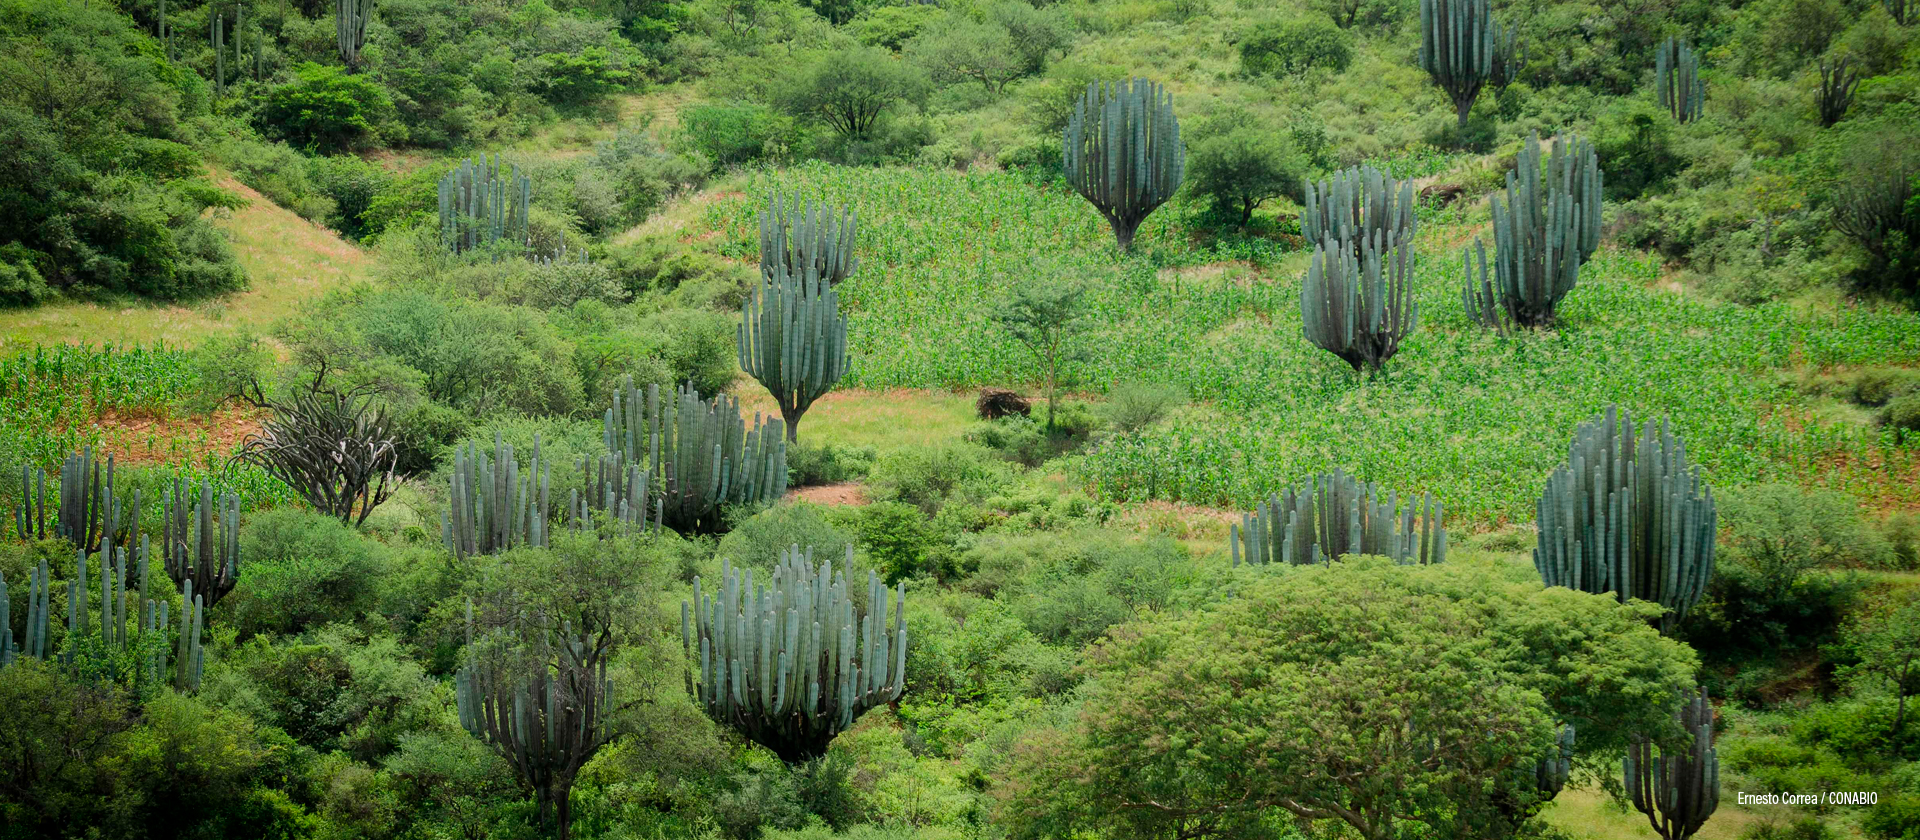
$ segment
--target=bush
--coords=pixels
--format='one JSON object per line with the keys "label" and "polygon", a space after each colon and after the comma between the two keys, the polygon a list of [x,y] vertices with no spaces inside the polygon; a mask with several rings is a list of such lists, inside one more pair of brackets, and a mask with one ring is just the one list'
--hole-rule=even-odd
{"label": "bush", "polygon": [[994,450],[1009,460],[1030,467],[1035,467],[1059,455],[1061,450],[1053,436],[1047,434],[1042,423],[1024,415],[1014,414],[985,422],[964,434],[966,440]]}
{"label": "bush", "polygon": [[1874,840],[1915,840],[1920,837],[1920,797],[1907,796],[1885,798],[1864,815],[1860,824],[1862,832]]}
{"label": "bush", "polygon": [[1250,115],[1240,114],[1223,118],[1196,136],[1188,160],[1188,182],[1194,193],[1210,198],[1215,214],[1236,220],[1244,228],[1252,219],[1253,210],[1270,200],[1284,197],[1298,202],[1304,199],[1304,180],[1309,174],[1308,163],[1284,133],[1257,124]]}
{"label": "bush", "polygon": [[535,75],[543,97],[556,104],[577,106],[595,103],[611,91],[619,88],[634,75],[627,67],[623,57],[611,53],[603,46],[586,46],[578,53],[549,53],[539,56],[534,62]]}
{"label": "bush", "polygon": [[829,443],[821,444],[802,442],[788,446],[787,455],[790,487],[805,487],[839,483],[857,480],[867,476],[877,456],[872,446],[853,447]]}
{"label": "bush", "polygon": [[1298,75],[1317,69],[1337,74],[1345,71],[1353,57],[1353,37],[1324,15],[1310,14],[1288,19],[1264,22],[1255,26],[1241,38],[1239,45],[1242,66],[1248,73],[1271,75]]}
{"label": "bush", "polygon": [[1108,423],[1119,433],[1130,434],[1156,425],[1187,401],[1185,390],[1178,385],[1129,381],[1114,386],[1107,394],[1107,400],[1102,409]]}
{"label": "bush", "polygon": [[943,443],[926,446],[907,447],[887,454],[875,463],[869,475],[873,498],[879,501],[897,501],[918,506],[931,515],[951,499],[980,499],[1006,483],[1009,477],[1007,467],[984,448],[964,443]]}
{"label": "bush", "polygon": [[1882,424],[1906,433],[1920,432],[1920,392],[1913,392],[1891,400],[1881,413],[1879,419]]}
{"label": "bush", "polygon": [[1798,819],[1784,824],[1772,822],[1753,823],[1743,830],[1739,836],[1739,840],[1836,840],[1840,836],[1817,817],[1811,816],[1803,816]]}
{"label": "bush", "polygon": [[331,210],[323,220],[327,225],[350,239],[359,240],[379,231],[371,228],[365,217],[378,196],[392,187],[394,180],[384,169],[368,161],[349,155],[336,155],[311,159],[308,167],[309,179],[318,192],[331,200]]}
{"label": "bush", "polygon": [[1848,397],[1862,406],[1875,407],[1885,406],[1897,398],[1920,391],[1920,370],[1892,367],[1872,367],[1858,370],[1851,376]]}
{"label": "bush", "polygon": [[930,541],[927,515],[915,506],[894,502],[878,502],[861,507],[855,521],[861,547],[890,585],[903,579],[932,572],[925,563]]}
{"label": "bush", "polygon": [[845,139],[864,140],[874,136],[883,119],[899,111],[904,106],[922,101],[928,91],[928,79],[918,67],[897,61],[884,50],[874,47],[862,47],[817,53],[782,78],[772,97],[777,106],[795,116],[815,121]]}
{"label": "bush", "polygon": [[689,107],[680,114],[681,137],[686,144],[720,167],[744,165],[782,154],[787,143],[788,130],[780,116],[767,106],[747,103],[701,103]]}
{"label": "bush", "polygon": [[333,621],[352,621],[373,606],[376,596],[375,583],[388,567],[387,558],[379,543],[361,536],[332,516],[284,507],[253,516],[242,530],[240,581],[221,605],[242,638],[258,634],[292,634]]}
{"label": "bush", "polygon": [[940,7],[930,4],[876,6],[870,9],[849,23],[845,29],[863,44],[897,50],[919,33],[930,23],[946,14]]}
{"label": "bush", "polygon": [[720,540],[717,556],[730,560],[737,566],[765,569],[773,568],[780,554],[795,544],[803,550],[812,549],[816,564],[823,559],[831,560],[837,568],[842,565],[847,548],[853,541],[852,537],[830,522],[822,506],[806,502],[782,502],[738,522],[728,534]]}
{"label": "bush", "polygon": [[372,144],[379,136],[378,126],[392,107],[385,90],[366,76],[350,74],[344,68],[305,62],[294,67],[295,81],[270,90],[261,113],[262,129],[277,133],[293,145],[311,151],[326,153],[352,150]]}

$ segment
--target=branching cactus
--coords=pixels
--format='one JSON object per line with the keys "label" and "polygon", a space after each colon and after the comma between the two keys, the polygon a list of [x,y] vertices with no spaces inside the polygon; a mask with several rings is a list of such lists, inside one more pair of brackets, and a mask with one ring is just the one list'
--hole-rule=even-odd
{"label": "branching cactus", "polygon": [[618,390],[603,420],[604,451],[620,454],[626,464],[649,464],[651,489],[658,495],[665,524],[676,529],[712,528],[716,523],[720,505],[771,501],[786,493],[786,447],[781,420],[763,419],[756,413],[751,429],[742,418],[735,398],[722,394],[705,400],[689,386],[662,396],[658,384],[639,389],[630,378]]}
{"label": "branching cactus", "polygon": [[1483,325],[1504,331],[1552,325],[1559,304],[1576,285],[1581,264],[1598,248],[1601,231],[1601,172],[1591,143],[1569,134],[1554,138],[1552,153],[1543,166],[1538,135],[1532,136],[1517,157],[1515,169],[1507,173],[1504,205],[1499,194],[1490,199],[1496,246],[1490,274],[1484,242],[1476,240],[1475,247],[1462,254],[1468,278],[1461,299],[1470,318]]}
{"label": "branching cactus", "polygon": [[1396,493],[1360,481],[1337,469],[1271,497],[1229,529],[1233,564],[1248,563],[1328,564],[1348,554],[1384,555],[1403,565],[1444,563],[1447,547],[1442,506],[1430,496],[1409,497],[1403,510]]}
{"label": "branching cactus", "polygon": [[574,490],[568,506],[569,528],[585,530],[593,526],[595,512],[603,513],[624,526],[644,527],[650,514],[653,518],[653,530],[658,533],[664,525],[664,504],[660,494],[649,492],[654,485],[648,462],[631,463],[623,452],[606,451],[594,461],[582,456],[577,465],[584,486]]}
{"label": "branching cactus", "polygon": [[840,311],[837,293],[822,276],[809,267],[802,274],[790,274],[785,266],[775,266],[746,298],[737,340],[740,367],[767,388],[779,405],[788,443],[797,442],[797,427],[808,408],[842,379],[851,365],[847,345],[848,320]]}
{"label": "branching cactus", "polygon": [[176,586],[185,586],[190,580],[210,607],[218,603],[238,582],[240,497],[232,492],[215,494],[211,483],[202,483],[195,494],[185,478],[180,478],[163,498],[163,558],[166,573]]}
{"label": "branching cactus", "polygon": [[1660,623],[1663,633],[1671,630],[1699,600],[1713,572],[1717,516],[1711,490],[1666,422],[1642,425],[1637,435],[1631,415],[1609,406],[1603,414],[1580,425],[1565,462],[1551,475],[1538,505],[1539,544],[1534,553],[1535,566],[1545,583],[1593,593],[1611,593],[1623,602],[1635,598],[1660,603],[1667,611]]}
{"label": "branching cactus", "polygon": [[1471,108],[1482,88],[1490,82],[1503,86],[1519,71],[1519,60],[1511,33],[1504,33],[1493,19],[1489,0],[1420,0],[1422,43],[1419,55],[1420,66],[1449,97],[1455,108],[1459,127],[1465,128]]}
{"label": "branching cactus", "polygon": [[1629,746],[1623,765],[1624,781],[1635,807],[1647,816],[1654,830],[1665,840],[1687,840],[1697,833],[1717,808],[1719,797],[1717,754],[1713,746],[1713,711],[1704,688],[1677,713],[1680,725],[1690,737],[1690,745],[1672,754],[1642,738]]}
{"label": "branching cactus", "polygon": [[682,604],[683,643],[690,663],[698,662],[697,681],[690,670],[687,689],[710,717],[771,750],[790,765],[823,755],[832,739],[869,708],[896,700],[904,689],[907,637],[903,583],[890,599],[886,588],[872,572],[868,573],[867,613],[857,614],[850,592],[851,547],[844,570],[835,571],[827,559],[814,566],[811,549],[803,553],[796,544],[784,552],[767,586],[756,585],[751,570],[743,574],[726,562],[720,589],[709,597],[696,577],[693,602]]}
{"label": "branching cactus", "polygon": [[1358,257],[1364,244],[1379,236],[1391,236],[1398,242],[1411,244],[1417,231],[1413,185],[1412,180],[1398,180],[1371,166],[1360,166],[1337,172],[1330,178],[1316,183],[1309,179],[1305,185],[1305,197],[1301,217],[1301,232],[1310,244],[1331,248],[1342,242]]}
{"label": "branching cactus", "polygon": [[504,443],[496,431],[492,459],[471,442],[456,450],[456,457],[449,483],[449,511],[443,515],[443,538],[450,551],[460,558],[497,553],[519,546],[546,547],[551,514],[550,495],[550,469],[541,456],[539,436],[535,437],[532,454],[524,473],[519,466],[512,445]]}
{"label": "branching cactus", "polygon": [[367,26],[372,14],[373,0],[336,0],[336,30],[338,51],[344,63],[351,69],[356,69],[360,66],[361,52],[365,42]]}
{"label": "branching cactus", "polygon": [[491,746],[512,767],[520,784],[535,794],[543,824],[555,825],[555,834],[563,840],[570,836],[570,791],[578,772],[613,736],[606,717],[612,686],[605,663],[613,648],[610,633],[573,633],[570,625],[563,627],[558,639],[543,639],[529,656],[516,656],[511,652],[474,650],[471,641],[471,610],[469,606],[469,655],[455,680],[458,720],[470,734]]}
{"label": "branching cactus", "polygon": [[857,235],[857,217],[852,209],[835,206],[823,201],[810,202],[777,194],[770,199],[768,208],[760,213],[760,264],[762,277],[770,277],[778,270],[797,277],[814,271],[827,285],[838,284],[858,269],[858,261],[854,254]]}
{"label": "branching cactus", "polygon": [[1184,177],[1185,153],[1169,94],[1159,85],[1143,78],[1118,83],[1090,83],[1069,119],[1063,138],[1063,168],[1068,182],[1108,220],[1120,248],[1129,251],[1140,224],[1177,191]]}
{"label": "branching cactus", "polygon": [[529,222],[531,181],[510,164],[503,173],[497,156],[490,160],[483,157],[478,163],[470,157],[441,178],[437,191],[442,244],[456,254],[504,240],[522,246],[531,244]]}
{"label": "branching cactus", "polygon": [[1831,127],[1845,116],[1861,77],[1858,68],[1849,68],[1849,58],[1841,57],[1835,62],[1821,61],[1819,65],[1820,83],[1817,94],[1817,103],[1822,127]]}
{"label": "branching cactus", "polygon": [[1704,97],[1704,83],[1699,75],[1698,58],[1686,43],[1675,37],[1668,37],[1656,51],[1656,69],[1655,74],[1659,104],[1668,110],[1675,119],[1681,122],[1688,122],[1699,118],[1703,111]]}
{"label": "branching cactus", "polygon": [[1394,233],[1377,231],[1356,256],[1346,242],[1317,246],[1302,287],[1301,298],[1304,334],[1310,342],[1347,362],[1356,372],[1365,368],[1377,373],[1396,352],[1401,341],[1418,326],[1418,306],[1412,300],[1412,242],[1397,239]]}

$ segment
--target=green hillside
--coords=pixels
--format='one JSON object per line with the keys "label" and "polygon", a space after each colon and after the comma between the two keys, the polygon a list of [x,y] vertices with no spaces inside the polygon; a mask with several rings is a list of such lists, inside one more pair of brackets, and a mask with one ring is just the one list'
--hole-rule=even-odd
{"label": "green hillside", "polygon": [[558,0],[113,3],[0,0],[0,511],[0,838],[697,838],[701,840],[1441,840],[1449,838],[1910,839],[1920,830],[1920,220],[1920,9],[1900,0],[1489,3],[1484,0],[941,0]]}

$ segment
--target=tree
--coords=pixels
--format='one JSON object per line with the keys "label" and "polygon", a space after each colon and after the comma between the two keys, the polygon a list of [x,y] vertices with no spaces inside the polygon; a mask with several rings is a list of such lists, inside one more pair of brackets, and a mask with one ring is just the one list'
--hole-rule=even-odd
{"label": "tree", "polygon": [[1027,74],[1027,68],[1010,32],[994,23],[951,17],[909,41],[904,51],[909,60],[925,68],[936,82],[947,83],[978,81],[990,93],[997,95],[1004,92],[1007,84]]}
{"label": "tree", "polygon": [[1051,275],[1013,286],[1008,297],[991,313],[992,320],[1033,353],[1040,365],[1046,384],[1048,407],[1047,429],[1051,431],[1054,427],[1058,381],[1061,366],[1077,357],[1079,352],[1073,341],[1084,328],[1086,288],[1076,283]]}
{"label": "tree", "polygon": [[925,74],[917,66],[906,64],[878,47],[861,46],[834,52],[820,52],[791,75],[775,94],[776,104],[796,116],[817,120],[848,139],[866,139],[885,114],[923,98],[928,88]]}
{"label": "tree", "polygon": [[1191,187],[1196,193],[1210,197],[1217,213],[1236,217],[1243,229],[1250,221],[1254,210],[1269,200],[1285,197],[1298,202],[1303,198],[1303,182],[1308,173],[1308,163],[1285,135],[1257,123],[1244,113],[1223,120],[1224,124],[1199,133],[1191,149],[1188,165]]}
{"label": "tree", "polygon": [[1842,634],[1842,645],[1860,660],[1845,672],[1859,678],[1876,679],[1886,685],[1897,698],[1897,709],[1888,735],[1896,741],[1902,735],[1908,698],[1920,694],[1920,597],[1909,591],[1899,591],[1868,607]]}
{"label": "tree", "polygon": [[1603,597],[1545,589],[1516,568],[1468,562],[1402,568],[1383,558],[1352,558],[1332,566],[1268,567],[1235,581],[1236,596],[1200,612],[1151,619],[1117,630],[1090,654],[1096,681],[1072,729],[1039,731],[1017,754],[1001,792],[1002,815],[1019,836],[1051,836],[1071,822],[1127,836],[1219,837],[1251,822],[1288,815],[1308,821],[1343,823],[1364,838],[1510,836],[1543,796],[1535,787],[1534,762],[1553,751],[1557,722],[1598,717],[1605,732],[1664,725],[1688,688],[1696,661],[1686,646],[1662,638],[1645,624],[1646,607],[1618,605]]}
{"label": "tree", "polygon": [[296,81],[276,87],[269,93],[261,114],[262,127],[278,133],[294,146],[325,153],[354,150],[370,143],[379,135],[375,124],[393,107],[383,88],[367,77],[349,74],[341,68],[307,62],[294,67]]}
{"label": "tree", "polygon": [[1305,15],[1289,19],[1269,21],[1256,25],[1239,43],[1242,66],[1250,73],[1278,75],[1300,75],[1317,68],[1338,74],[1349,66],[1352,56],[1352,36],[1323,15]]}

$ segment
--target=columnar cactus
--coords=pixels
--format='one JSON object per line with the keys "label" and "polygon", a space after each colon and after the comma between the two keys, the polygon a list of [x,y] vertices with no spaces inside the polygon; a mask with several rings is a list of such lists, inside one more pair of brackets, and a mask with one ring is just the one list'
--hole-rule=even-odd
{"label": "columnar cactus", "polygon": [[1654,830],[1665,840],[1687,840],[1698,832],[1717,807],[1719,796],[1717,754],[1713,746],[1713,710],[1703,689],[1676,714],[1691,742],[1685,749],[1669,753],[1644,739],[1630,745],[1623,761],[1624,781],[1635,807],[1647,816]]}
{"label": "columnar cactus", "polygon": [[1377,235],[1390,235],[1399,242],[1411,244],[1417,230],[1413,184],[1411,179],[1399,180],[1371,166],[1360,166],[1341,171],[1317,183],[1307,179],[1301,218],[1301,234],[1312,245],[1330,247],[1342,242],[1358,257],[1364,244]]}
{"label": "columnar cactus", "polygon": [[1843,56],[1833,63],[1822,60],[1819,65],[1820,79],[1817,102],[1822,127],[1831,127],[1843,118],[1849,108],[1854,93],[1861,79],[1859,71],[1848,67],[1849,59]]}
{"label": "columnar cactus", "polygon": [[184,478],[180,478],[163,498],[163,557],[166,574],[180,587],[192,582],[209,607],[218,603],[238,583],[240,498],[232,491],[216,495],[210,482],[200,484],[197,495]]}
{"label": "columnar cactus", "polygon": [[1535,566],[1545,583],[1593,593],[1613,593],[1620,601],[1637,598],[1662,604],[1668,611],[1660,622],[1663,632],[1671,630],[1701,597],[1712,574],[1717,520],[1712,492],[1666,422],[1643,425],[1637,435],[1630,415],[1610,405],[1604,413],[1579,426],[1565,462],[1551,475],[1538,505],[1539,544],[1534,553]]}
{"label": "columnar cactus", "polygon": [[835,571],[827,559],[814,568],[811,550],[786,549],[767,586],[756,586],[750,569],[743,577],[728,561],[719,592],[706,596],[697,577],[692,603],[682,602],[683,645],[690,663],[698,661],[698,681],[689,671],[688,690],[709,716],[768,748],[789,764],[823,755],[834,736],[848,727],[868,708],[897,700],[904,688],[907,636],[903,582],[893,596],[870,570],[865,614],[857,614],[850,591],[851,547],[844,570]]}
{"label": "columnar cactus", "polygon": [[[203,630],[199,598],[192,594],[190,581],[184,594],[190,611],[183,613],[171,666],[164,641],[169,628],[168,602],[147,596],[150,579],[150,544],[143,539],[135,549],[108,546],[96,558],[83,551],[76,551],[76,576],[67,582],[65,639],[57,661],[70,666],[80,660],[83,646],[103,650],[133,651],[138,659],[137,669],[123,676],[140,685],[158,685],[170,680],[179,690],[198,690],[204,665]],[[44,558],[31,573],[24,644],[17,647],[10,629],[4,582],[0,580],[0,666],[22,655],[45,660],[54,650],[50,643],[51,603],[48,568]],[[95,610],[94,581],[97,576],[99,597]],[[157,634],[160,642],[147,643],[148,634]],[[91,572],[97,562],[98,576]]]}
{"label": "columnar cactus", "polygon": [[1305,338],[1350,364],[1356,372],[1365,367],[1377,373],[1396,352],[1401,341],[1418,326],[1418,306],[1412,299],[1412,242],[1376,230],[1357,257],[1347,242],[1317,245],[1300,293]]}
{"label": "columnar cactus", "polygon": [[1538,135],[1533,135],[1517,157],[1516,168],[1507,174],[1504,205],[1498,193],[1490,199],[1496,247],[1491,275],[1483,241],[1476,240],[1479,262],[1476,270],[1471,250],[1462,254],[1468,278],[1461,299],[1471,320],[1502,331],[1545,326],[1552,324],[1558,304],[1576,284],[1581,264],[1598,248],[1601,230],[1601,172],[1591,143],[1572,135],[1557,136],[1543,172]]}
{"label": "columnar cactus", "polygon": [[689,386],[662,399],[658,384],[639,389],[629,378],[615,393],[614,402],[603,418],[603,443],[606,451],[621,454],[626,464],[648,464],[652,489],[659,497],[664,523],[677,529],[712,527],[720,505],[777,500],[786,490],[786,446],[781,421],[756,416],[750,430],[741,416],[736,399],[723,394],[707,401]]}
{"label": "columnar cactus", "polygon": [[1444,563],[1447,545],[1442,506],[1429,495],[1409,496],[1403,510],[1395,492],[1386,493],[1337,469],[1270,498],[1230,528],[1230,552],[1236,567],[1244,560],[1249,563],[1328,564],[1348,554],[1386,555],[1402,565]]}
{"label": "columnar cactus", "polygon": [[605,451],[592,461],[583,455],[577,464],[583,487],[575,488],[568,506],[569,528],[585,530],[593,526],[595,512],[603,513],[625,526],[646,526],[649,515],[653,516],[653,530],[657,533],[664,526],[664,501],[659,494],[649,492],[654,485],[650,462],[629,461],[623,451]]}
{"label": "columnar cactus", "polygon": [[833,388],[849,369],[850,360],[847,348],[847,318],[840,312],[837,294],[824,277],[808,266],[801,274],[790,273],[784,265],[775,265],[751,291],[743,305],[742,322],[738,327],[737,344],[740,367],[767,388],[779,405],[788,443],[797,442],[797,424],[814,401]]}
{"label": "columnar cactus", "polygon": [[361,51],[365,43],[367,25],[372,13],[373,0],[336,0],[336,30],[338,51],[344,63],[350,68],[356,68],[360,65]]}
{"label": "columnar cactus", "polygon": [[[570,791],[577,773],[613,736],[606,719],[611,686],[605,661],[612,648],[608,634],[574,634],[570,625],[563,628],[557,643],[547,639],[539,654],[526,661],[509,655],[487,657],[473,649],[456,678],[456,702],[459,721],[469,733],[494,748],[513,768],[519,784],[535,793],[543,823],[555,824],[560,839],[570,837]],[[469,638],[471,642],[471,610],[469,606]]]}
{"label": "columnar cactus", "polygon": [[1511,33],[1504,33],[1492,17],[1489,0],[1421,0],[1421,21],[1422,43],[1419,58],[1421,68],[1427,71],[1435,84],[1447,93],[1455,108],[1459,127],[1465,128],[1472,105],[1482,88],[1491,81],[1503,86],[1518,72],[1519,61]]}
{"label": "columnar cactus", "polygon": [[224,14],[216,13],[209,18],[210,31],[209,29],[210,42],[215,56],[214,81],[216,95],[224,95],[225,75],[224,71],[225,59]]}
{"label": "columnar cactus", "polygon": [[1576,733],[1573,724],[1564,724],[1556,735],[1552,752],[1535,763],[1535,789],[1546,799],[1551,799],[1563,790],[1570,776]]}
{"label": "columnar cactus", "polygon": [[47,538],[49,533],[49,520],[47,508],[46,471],[23,462],[20,476],[20,504],[15,507],[15,533],[19,538],[37,540]]}
{"label": "columnar cactus", "polygon": [[760,266],[763,277],[771,276],[779,269],[793,276],[803,276],[811,269],[828,285],[838,284],[858,269],[858,261],[854,254],[857,235],[857,216],[851,208],[841,208],[822,201],[811,202],[775,194],[760,215]]}
{"label": "columnar cactus", "polygon": [[529,221],[531,184],[529,178],[510,165],[503,173],[497,156],[490,160],[484,157],[478,162],[470,157],[440,179],[438,190],[438,205],[442,244],[451,251],[459,253],[503,240],[519,245],[530,245]]}
{"label": "columnar cactus", "polygon": [[1698,118],[1703,113],[1704,83],[1700,77],[1697,56],[1684,42],[1675,37],[1670,37],[1657,49],[1655,78],[1659,104],[1670,112],[1675,119],[1681,122],[1688,122]]}
{"label": "columnar cactus", "polygon": [[457,449],[449,487],[449,511],[443,515],[443,539],[449,550],[460,557],[498,553],[518,546],[546,547],[549,522],[551,518],[549,466],[542,460],[539,436],[535,437],[532,455],[523,473],[510,444],[504,444],[496,431],[492,459],[471,442]]}
{"label": "columnar cactus", "polygon": [[1127,82],[1090,84],[1075,107],[1063,134],[1063,166],[1067,181],[1107,219],[1122,250],[1129,250],[1140,224],[1176,192],[1184,177],[1184,151],[1170,97],[1160,85],[1143,78]]}

